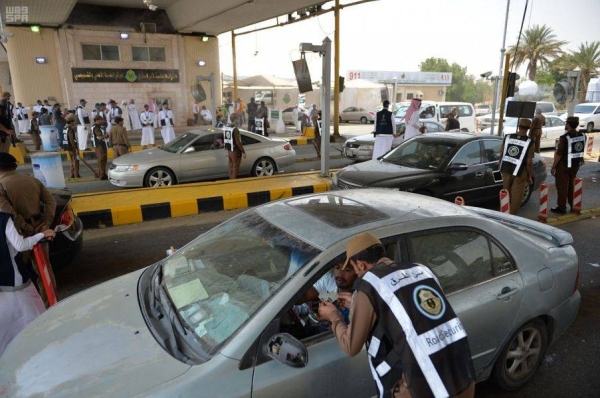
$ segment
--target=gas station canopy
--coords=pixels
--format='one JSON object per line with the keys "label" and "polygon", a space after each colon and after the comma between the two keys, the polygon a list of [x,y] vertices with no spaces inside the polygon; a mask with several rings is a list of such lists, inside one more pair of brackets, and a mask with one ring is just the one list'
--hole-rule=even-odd
{"label": "gas station canopy", "polygon": [[[324,4],[327,1],[307,0],[160,0],[29,0],[25,3],[21,0],[4,0],[5,7],[18,7],[27,6],[27,21],[23,24],[39,24],[45,26],[59,26],[66,23],[75,5],[88,5],[116,7],[166,12],[173,26],[174,30],[183,33],[203,33],[209,35],[215,35],[245,27],[280,16],[311,8]],[[20,23],[10,23],[14,25]]]}

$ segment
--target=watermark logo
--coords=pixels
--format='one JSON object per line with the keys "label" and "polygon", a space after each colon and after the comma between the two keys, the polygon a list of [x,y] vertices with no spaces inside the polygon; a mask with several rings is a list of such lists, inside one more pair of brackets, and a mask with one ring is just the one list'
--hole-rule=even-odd
{"label": "watermark logo", "polygon": [[5,23],[26,23],[29,21],[28,14],[28,6],[5,6]]}

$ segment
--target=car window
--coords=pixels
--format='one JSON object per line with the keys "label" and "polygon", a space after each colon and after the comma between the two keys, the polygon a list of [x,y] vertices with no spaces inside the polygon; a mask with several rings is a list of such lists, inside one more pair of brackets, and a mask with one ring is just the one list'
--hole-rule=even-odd
{"label": "car window", "polygon": [[468,143],[460,149],[454,158],[452,162],[454,164],[474,165],[482,163],[481,156],[480,146],[479,141],[473,141]]}
{"label": "car window", "polygon": [[502,141],[498,140],[486,139],[487,140],[482,140],[484,148],[484,163],[491,162],[500,161],[500,153],[502,145]]}
{"label": "car window", "polygon": [[445,130],[443,126],[436,124],[438,123],[425,122],[426,127],[428,132],[440,132]]}
{"label": "car window", "polygon": [[433,118],[435,114],[435,107],[433,106],[429,106],[424,109],[422,108],[421,107],[420,118],[425,119],[429,118]]}
{"label": "car window", "polygon": [[190,144],[190,143],[198,138],[198,135],[193,133],[187,132],[171,141],[169,143],[162,146],[161,149],[168,152],[176,153]]}
{"label": "car window", "polygon": [[486,236],[476,231],[469,230],[449,231],[445,230],[411,237],[410,242],[412,253],[412,261],[423,264],[430,268],[434,273],[447,294],[484,282],[495,277],[509,272],[514,269],[511,261],[495,242],[491,242]]}
{"label": "car window", "polygon": [[247,146],[245,145],[250,145],[255,144],[260,142],[259,140],[243,134],[241,134],[241,137],[242,145]]}
{"label": "car window", "polygon": [[414,138],[402,144],[395,149],[384,156],[383,161],[396,164],[402,166],[423,169],[438,169],[448,158],[454,148],[453,144],[427,139],[417,139],[424,136],[419,136],[418,138]]}
{"label": "car window", "polygon": [[203,136],[201,137],[197,140],[192,143],[191,147],[193,147],[196,153],[197,152],[204,151],[212,149],[214,142],[218,135],[214,134],[210,134],[210,135]]}
{"label": "car window", "polygon": [[566,123],[562,120],[559,118],[550,118],[550,119],[552,123],[551,125],[554,127],[564,127]]}
{"label": "car window", "polygon": [[541,109],[542,113],[554,112],[554,108],[552,104],[550,103],[539,103],[539,101],[536,105],[536,109]]}

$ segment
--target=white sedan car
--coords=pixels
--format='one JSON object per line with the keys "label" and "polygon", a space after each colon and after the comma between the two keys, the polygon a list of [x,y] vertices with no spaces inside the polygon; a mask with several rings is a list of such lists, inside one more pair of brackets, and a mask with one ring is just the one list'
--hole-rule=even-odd
{"label": "white sedan car", "polygon": [[[542,148],[554,148],[555,146],[556,139],[565,133],[565,122],[560,117],[553,115],[546,115],[546,122],[542,130],[542,134],[540,146]],[[504,128],[504,134],[516,133],[518,118],[510,118],[503,124]],[[492,128],[488,128],[482,131],[482,134],[490,134]]]}

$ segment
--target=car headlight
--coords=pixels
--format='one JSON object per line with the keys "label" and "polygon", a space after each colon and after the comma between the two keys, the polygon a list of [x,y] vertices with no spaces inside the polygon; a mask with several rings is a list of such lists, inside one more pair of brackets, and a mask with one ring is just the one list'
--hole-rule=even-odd
{"label": "car headlight", "polygon": [[117,165],[114,170],[117,172],[125,172],[138,170],[139,166],[137,165]]}
{"label": "car headlight", "polygon": [[588,119],[588,117],[580,117],[579,119],[580,123],[586,122]]}

